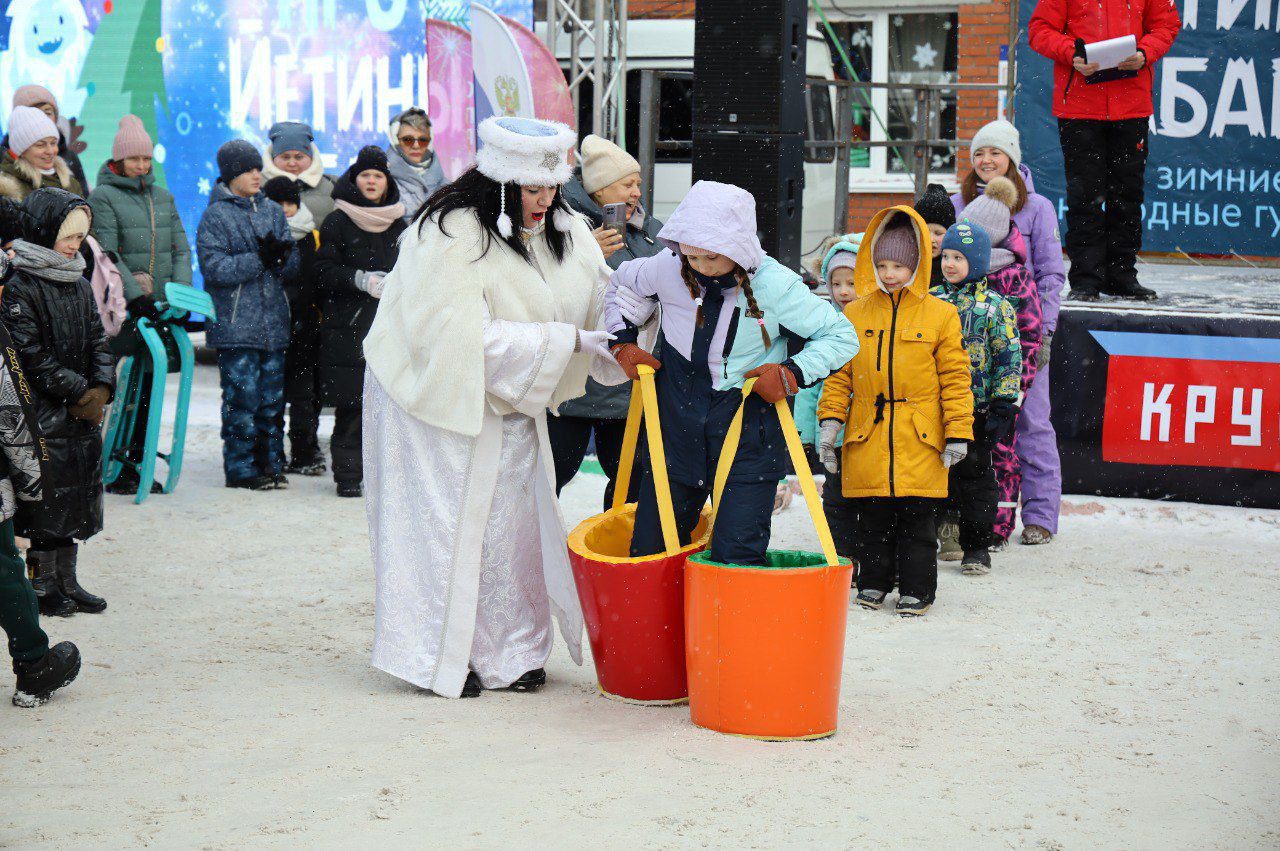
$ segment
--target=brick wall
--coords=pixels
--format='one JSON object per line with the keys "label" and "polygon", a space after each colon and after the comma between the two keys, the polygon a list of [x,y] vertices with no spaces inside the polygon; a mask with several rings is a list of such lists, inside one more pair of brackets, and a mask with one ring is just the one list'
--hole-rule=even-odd
{"label": "brick wall", "polygon": [[873,215],[877,212],[887,207],[903,204],[912,204],[913,200],[911,194],[883,193],[851,193],[849,197],[847,226],[850,232],[863,232]]}

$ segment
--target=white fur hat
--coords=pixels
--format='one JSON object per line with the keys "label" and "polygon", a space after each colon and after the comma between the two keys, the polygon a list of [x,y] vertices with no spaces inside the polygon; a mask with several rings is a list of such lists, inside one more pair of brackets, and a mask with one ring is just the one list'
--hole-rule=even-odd
{"label": "white fur hat", "polygon": [[479,124],[478,135],[481,145],[476,158],[477,167],[481,173],[499,183],[516,183],[523,186],[557,186],[566,183],[573,174],[567,155],[576,142],[576,136],[570,128],[557,122],[518,117],[492,117]]}
{"label": "white fur hat", "polygon": [[[476,156],[477,170],[501,185],[501,210],[497,223],[499,234],[508,239],[512,232],[512,223],[505,209],[507,183],[515,183],[521,186],[561,186],[571,178],[573,170],[568,158],[569,152],[576,142],[576,135],[569,127],[556,122],[520,117],[490,117],[480,124],[477,134],[482,145]],[[566,231],[569,225],[557,209],[552,224],[561,231]]]}

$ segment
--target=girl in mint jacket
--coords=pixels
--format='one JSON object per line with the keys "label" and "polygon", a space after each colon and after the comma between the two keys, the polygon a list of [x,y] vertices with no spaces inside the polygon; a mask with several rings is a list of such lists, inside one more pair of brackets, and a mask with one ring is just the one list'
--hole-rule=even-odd
{"label": "girl in mint jacket", "polygon": [[[699,180],[657,236],[667,249],[654,256],[623,263],[611,280],[605,303],[606,328],[617,336],[612,349],[625,374],[634,379],[641,363],[655,368],[659,412],[676,521],[682,545],[688,542],[711,489],[725,437],[742,400],[741,388],[748,377],[758,379],[746,404],[739,448],[727,482],[711,544],[711,558],[723,563],[764,565],[776,486],[788,469],[785,441],[772,404],[818,382],[853,358],[859,346],[851,323],[803,284],[799,275],[765,254],[758,240],[754,197],[736,186]],[[631,554],[635,558],[664,550],[651,472],[642,478]],[[654,357],[635,344],[637,330],[660,303],[663,341]]]}

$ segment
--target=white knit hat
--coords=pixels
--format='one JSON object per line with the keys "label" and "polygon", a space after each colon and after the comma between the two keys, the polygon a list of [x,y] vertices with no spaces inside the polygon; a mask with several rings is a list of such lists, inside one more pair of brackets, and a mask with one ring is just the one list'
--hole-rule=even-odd
{"label": "white knit hat", "polygon": [[8,126],[9,146],[14,155],[19,157],[34,144],[45,138],[59,138],[59,132],[54,122],[39,108],[28,106],[15,106],[11,113]]}
{"label": "white knit hat", "polygon": [[[567,155],[576,142],[576,136],[570,128],[557,122],[518,117],[492,117],[483,121],[478,128],[478,137],[482,146],[477,153],[476,166],[481,173],[502,185],[501,210],[497,223],[500,234],[506,239],[512,232],[511,220],[505,209],[505,183],[515,183],[521,186],[561,186],[572,177],[572,168]],[[554,215],[553,223],[558,230],[565,231],[569,224]]]}
{"label": "white knit hat", "polygon": [[632,174],[638,174],[640,170],[639,162],[619,146],[608,140],[590,133],[582,141],[580,148],[582,164],[582,183],[588,194],[598,191]]}
{"label": "white knit hat", "polygon": [[1005,119],[998,119],[983,126],[975,135],[970,146],[970,156],[981,147],[993,147],[1004,152],[1012,161],[1015,167],[1021,164],[1020,134],[1014,125]]}

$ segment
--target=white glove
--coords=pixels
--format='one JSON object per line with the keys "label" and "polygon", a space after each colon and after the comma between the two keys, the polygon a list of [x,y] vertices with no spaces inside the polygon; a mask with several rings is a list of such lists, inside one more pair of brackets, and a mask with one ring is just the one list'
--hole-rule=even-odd
{"label": "white glove", "polygon": [[945,468],[949,468],[960,462],[967,456],[968,450],[968,443],[960,441],[954,441],[946,443],[946,447],[940,454],[940,456]]}
{"label": "white glove", "polygon": [[615,339],[614,335],[606,331],[596,331],[578,330],[577,335],[577,342],[575,346],[575,352],[611,359],[613,356],[609,348],[609,342]]}
{"label": "white glove", "polygon": [[840,421],[833,419],[826,419],[821,422],[818,449],[819,459],[830,474],[834,474],[838,472],[839,459],[836,442],[843,425]]}
{"label": "white glove", "polygon": [[656,309],[657,305],[655,301],[637,294],[625,286],[617,286],[615,290],[616,304],[623,318],[637,327],[645,325],[651,317]]}

